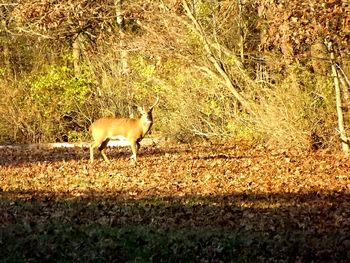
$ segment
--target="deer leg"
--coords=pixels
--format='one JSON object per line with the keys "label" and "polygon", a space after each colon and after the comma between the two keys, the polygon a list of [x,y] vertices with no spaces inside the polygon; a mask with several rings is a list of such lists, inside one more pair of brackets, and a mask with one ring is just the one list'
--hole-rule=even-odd
{"label": "deer leg", "polygon": [[138,152],[140,148],[140,141],[137,141],[136,144],[136,152]]}
{"label": "deer leg", "polygon": [[107,140],[103,141],[99,147],[99,150],[104,160],[108,163],[110,163],[109,159],[108,158],[105,153],[105,150],[109,141],[109,139],[105,139]]}
{"label": "deer leg", "polygon": [[136,164],[137,158],[137,154],[139,150],[140,146],[140,145],[139,141],[135,141],[137,142],[132,142],[131,145],[132,153],[133,153],[131,157],[130,157]]}
{"label": "deer leg", "polygon": [[90,144],[90,163],[93,163],[94,158],[93,153],[94,155],[94,150],[99,144],[98,142],[94,141]]}
{"label": "deer leg", "polygon": [[130,157],[136,164],[137,154],[137,153],[139,146],[137,142],[132,142],[131,144],[132,156]]}

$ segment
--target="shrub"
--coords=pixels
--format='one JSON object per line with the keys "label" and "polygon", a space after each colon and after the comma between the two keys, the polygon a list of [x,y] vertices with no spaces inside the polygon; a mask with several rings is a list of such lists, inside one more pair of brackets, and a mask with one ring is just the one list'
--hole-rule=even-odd
{"label": "shrub", "polygon": [[332,83],[330,79],[322,76],[316,76],[301,66],[302,65],[297,64],[289,67],[281,80],[277,81],[273,87],[265,89],[263,94],[260,98],[260,103],[257,109],[258,114],[255,119],[256,130],[271,142],[280,146],[287,147],[307,148],[311,146],[325,147],[329,145],[334,137],[335,117],[334,111],[335,107],[333,98]]}
{"label": "shrub", "polygon": [[19,143],[34,142],[55,141],[70,140],[72,134],[77,138],[76,132],[85,130],[86,121],[80,113],[90,94],[90,85],[91,83],[87,77],[83,75],[76,77],[70,68],[64,66],[47,66],[40,72],[24,79],[18,83],[16,87],[12,90],[3,84],[1,88],[6,95],[2,99],[2,105],[1,109],[2,113],[5,117],[1,126],[9,135],[7,139]]}

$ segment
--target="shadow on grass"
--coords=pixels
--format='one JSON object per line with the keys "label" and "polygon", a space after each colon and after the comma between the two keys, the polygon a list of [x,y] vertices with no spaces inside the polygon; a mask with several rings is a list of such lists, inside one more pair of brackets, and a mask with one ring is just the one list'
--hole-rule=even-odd
{"label": "shadow on grass", "polygon": [[0,215],[0,245],[1,262],[32,262],[41,261],[70,262],[74,261],[83,262],[347,262],[350,255],[350,194],[346,192],[309,193],[291,194],[239,193],[219,196],[151,197],[144,199],[133,199],[123,192],[108,196],[102,192],[90,192],[78,197],[68,193],[61,196],[48,192],[1,192]]}

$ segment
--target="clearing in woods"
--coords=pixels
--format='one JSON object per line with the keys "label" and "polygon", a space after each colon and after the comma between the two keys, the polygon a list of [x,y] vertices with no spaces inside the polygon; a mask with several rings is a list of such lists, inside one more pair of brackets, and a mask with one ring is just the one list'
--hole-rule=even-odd
{"label": "clearing in woods", "polygon": [[0,149],[0,262],[54,261],[59,262],[126,262],[230,262],[346,262],[350,257],[350,160],[340,153],[320,152],[300,153],[291,151],[273,150],[241,142],[240,143],[156,146],[141,147],[137,167],[132,166],[129,160],[130,148],[118,148],[108,149],[111,164],[106,164],[98,154],[94,164],[89,164],[89,151],[78,148],[68,149],[37,150]]}

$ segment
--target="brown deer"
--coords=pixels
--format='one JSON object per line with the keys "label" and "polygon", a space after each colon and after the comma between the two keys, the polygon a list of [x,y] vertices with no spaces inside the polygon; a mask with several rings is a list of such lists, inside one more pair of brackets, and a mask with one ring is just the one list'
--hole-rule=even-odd
{"label": "brown deer", "polygon": [[157,96],[155,103],[147,110],[143,107],[138,107],[139,112],[141,113],[141,117],[136,119],[132,118],[122,118],[104,117],[99,119],[92,123],[89,129],[93,139],[93,141],[90,145],[90,162],[93,163],[93,153],[95,148],[99,146],[99,150],[101,153],[105,161],[109,163],[109,159],[107,157],[105,153],[105,149],[110,139],[122,139],[126,140],[131,147],[132,153],[131,160],[132,158],[136,164],[137,154],[140,147],[140,142],[151,128],[153,123],[153,119],[152,112],[153,108],[158,104],[159,99]]}

